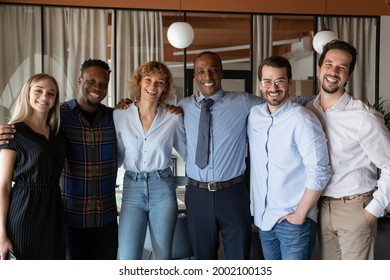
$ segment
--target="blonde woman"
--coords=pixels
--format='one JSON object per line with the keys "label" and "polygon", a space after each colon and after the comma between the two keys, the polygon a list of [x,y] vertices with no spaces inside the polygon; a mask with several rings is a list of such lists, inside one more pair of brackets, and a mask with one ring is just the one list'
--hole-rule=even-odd
{"label": "blonde woman", "polygon": [[5,259],[8,252],[13,253],[17,259],[65,259],[65,246],[63,212],[59,181],[65,157],[65,148],[60,130],[59,95],[58,84],[52,76],[43,73],[34,75],[25,83],[18,98],[14,113],[10,121],[18,131],[8,144],[0,146],[0,258]]}
{"label": "blonde woman", "polygon": [[174,146],[184,159],[185,148],[183,120],[181,115],[175,115],[168,112],[165,105],[171,96],[173,87],[172,76],[169,70],[163,63],[152,61],[141,66],[135,73],[130,83],[131,97],[134,102],[125,110],[114,110],[114,117],[118,146],[118,166],[123,164],[125,171],[122,204],[119,225],[119,259],[141,259],[147,228],[149,226],[153,250],[153,259],[170,259],[172,255],[172,245],[177,216],[176,186],[171,168],[172,164],[171,155]]}

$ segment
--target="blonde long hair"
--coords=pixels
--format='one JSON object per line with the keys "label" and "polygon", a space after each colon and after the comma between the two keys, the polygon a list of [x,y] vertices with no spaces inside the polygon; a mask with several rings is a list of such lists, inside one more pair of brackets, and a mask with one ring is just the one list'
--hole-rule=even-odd
{"label": "blonde long hair", "polygon": [[14,124],[19,122],[23,122],[27,119],[30,118],[34,110],[30,103],[30,90],[33,84],[43,80],[51,80],[54,84],[56,88],[56,97],[54,106],[50,110],[46,122],[49,126],[52,131],[58,133],[60,126],[60,116],[59,93],[59,89],[58,84],[55,78],[45,73],[39,73],[41,74],[36,74],[30,77],[27,82],[23,86],[17,99],[14,112],[9,122],[10,124]]}

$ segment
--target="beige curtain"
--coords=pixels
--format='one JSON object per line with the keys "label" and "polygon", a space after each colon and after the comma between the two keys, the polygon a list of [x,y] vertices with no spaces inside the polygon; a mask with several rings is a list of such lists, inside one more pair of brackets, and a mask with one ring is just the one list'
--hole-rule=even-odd
{"label": "beige curtain", "polygon": [[364,101],[367,100],[372,104],[375,100],[375,55],[376,33],[376,22],[375,18],[337,17],[318,17],[318,30],[329,29],[333,30],[338,35],[339,39],[354,45],[358,52],[357,61],[352,77],[352,81],[348,83],[347,90],[356,98]]}
{"label": "beige curtain", "polygon": [[272,16],[260,15],[254,15],[253,18],[253,66],[252,64],[253,72],[253,93],[260,96],[260,90],[259,90],[257,74],[257,69],[261,62],[266,58],[272,54]]}
{"label": "beige curtain", "polygon": [[0,63],[1,67],[0,84],[0,123],[4,123],[8,121],[16,100],[24,83],[26,82],[28,78],[34,74],[42,71],[41,54],[42,47],[41,44],[41,8],[32,6],[0,5],[0,39]]}
{"label": "beige curtain", "polygon": [[[8,118],[21,88],[25,81],[32,75],[43,71],[52,75],[57,79],[60,89],[61,101],[68,100],[77,96],[77,81],[81,63],[87,58],[98,58],[107,61],[107,10],[90,9],[62,8],[49,7],[0,5],[0,16],[2,23],[0,27],[0,37],[8,40],[1,40],[0,64],[2,65],[2,75],[0,75],[0,123]],[[95,42],[103,42],[98,44]]]}
{"label": "beige curtain", "polygon": [[[44,23],[45,40],[44,51],[45,71],[55,76],[59,83],[61,90],[61,101],[72,99],[77,97],[77,83],[80,72],[80,66],[86,59],[93,58],[107,61],[107,48],[108,42],[107,37],[108,15],[108,11],[104,9],[57,8],[55,7],[45,7],[44,12]],[[107,98],[102,102],[107,104]]]}
{"label": "beige curtain", "polygon": [[[160,12],[152,12],[121,10],[115,10],[111,34],[108,34],[109,26],[108,22],[109,10],[103,9],[88,9],[47,6],[43,8],[36,6],[0,5],[0,12],[1,21],[0,30],[1,38],[8,38],[1,41],[0,62],[2,66],[2,74],[0,78],[0,120],[8,118],[16,98],[24,82],[33,74],[44,71],[54,76],[60,85],[61,102],[77,97],[77,81],[81,64],[85,60],[91,58],[102,59],[110,64],[112,71],[108,97],[102,102],[112,107],[121,98],[129,96],[127,84],[135,69],[146,61],[155,60],[163,61],[163,42],[162,17]],[[107,52],[109,48],[109,40],[111,40],[111,54]],[[111,60],[107,56],[111,55]]]}
{"label": "beige curtain", "polygon": [[128,82],[136,69],[142,64],[148,61],[155,60],[163,62],[163,41],[162,16],[160,12],[117,10],[115,13],[115,31],[112,32],[112,38],[113,46],[112,51],[116,50],[116,53],[112,53],[117,57],[112,61],[115,65],[116,81],[116,99],[119,100],[126,97],[129,97]]}

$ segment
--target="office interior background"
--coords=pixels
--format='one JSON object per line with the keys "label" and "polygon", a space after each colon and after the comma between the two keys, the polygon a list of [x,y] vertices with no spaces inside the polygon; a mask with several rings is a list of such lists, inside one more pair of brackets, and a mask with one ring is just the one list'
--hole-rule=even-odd
{"label": "office interior background", "polygon": [[[112,1],[40,0],[21,1],[15,0],[0,0],[0,64],[2,68],[0,79],[0,119],[3,124],[10,116],[23,83],[34,73],[45,72],[52,74],[59,81],[61,102],[77,96],[77,81],[81,63],[87,58],[98,58],[108,61],[112,70],[109,94],[103,103],[112,107],[122,98],[129,96],[127,83],[135,69],[144,62],[156,59],[167,64],[174,76],[175,92],[171,102],[176,105],[179,100],[197,90],[193,78],[193,60],[198,53],[204,50],[213,50],[221,56],[225,73],[223,83],[224,90],[240,90],[259,94],[257,83],[257,68],[262,59],[270,55],[283,55],[289,59],[293,68],[293,80],[292,95],[311,95],[317,93],[316,66],[318,55],[311,46],[313,36],[319,31],[331,28],[343,40],[350,42],[358,49],[358,62],[348,89],[355,97],[373,103],[382,99],[386,113],[390,111],[390,31],[390,0],[281,0],[199,1],[186,0]],[[194,28],[194,39],[192,44],[185,49],[174,48],[167,40],[167,28],[176,21],[186,21]],[[173,153],[175,174],[179,176],[185,176],[185,165],[181,158]],[[117,185],[121,184],[123,170],[119,171]]]}

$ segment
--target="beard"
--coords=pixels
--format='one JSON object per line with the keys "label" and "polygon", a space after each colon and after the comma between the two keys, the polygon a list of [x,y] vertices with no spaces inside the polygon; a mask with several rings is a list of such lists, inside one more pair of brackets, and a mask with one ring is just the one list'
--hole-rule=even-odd
{"label": "beard", "polygon": [[339,88],[340,87],[328,88],[326,86],[322,85],[321,88],[322,86],[322,90],[329,94],[332,94],[338,92]]}
{"label": "beard", "polygon": [[267,103],[273,106],[278,106],[283,103],[284,103],[285,100],[288,99],[289,95],[288,92],[285,92],[283,97],[280,99],[275,99],[269,98],[268,93],[265,94]]}

